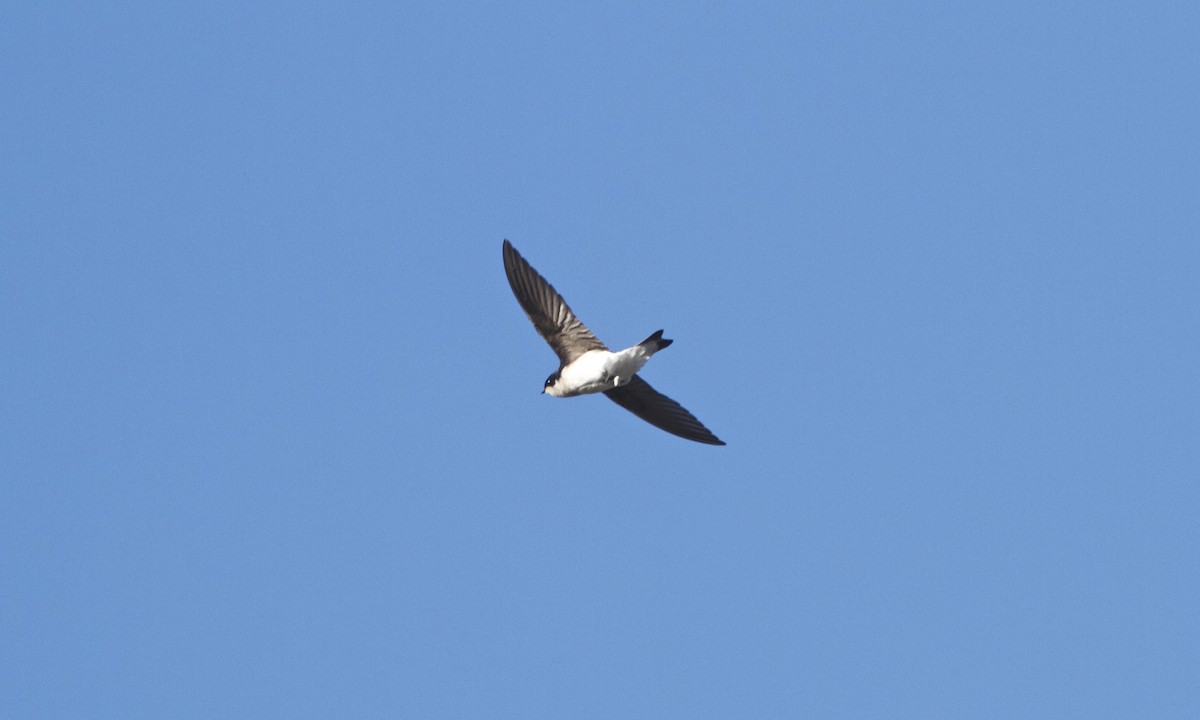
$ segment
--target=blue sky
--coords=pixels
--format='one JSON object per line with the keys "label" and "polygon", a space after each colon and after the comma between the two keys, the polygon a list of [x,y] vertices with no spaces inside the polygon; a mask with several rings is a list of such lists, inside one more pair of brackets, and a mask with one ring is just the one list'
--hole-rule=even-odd
{"label": "blue sky", "polygon": [[[1200,49],[1196,3],[608,4],[85,3],[16,1],[0,13],[0,716],[16,718],[243,717],[584,718],[1179,718],[1200,716]],[[562,401],[538,394],[557,362],[512,299],[500,262],[508,237],[609,345],[633,344],[661,326],[675,342],[642,372],[730,444],[716,449],[665,435],[600,397]]]}

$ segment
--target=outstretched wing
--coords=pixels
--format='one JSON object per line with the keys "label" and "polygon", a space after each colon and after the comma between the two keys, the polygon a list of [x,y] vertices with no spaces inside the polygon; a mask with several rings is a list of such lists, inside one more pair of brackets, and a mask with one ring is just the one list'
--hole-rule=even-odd
{"label": "outstretched wing", "polygon": [[712,445],[722,445],[726,444],[715,436],[696,418],[678,403],[653,389],[647,382],[635,375],[628,384],[603,392],[613,401],[656,427],[683,438]]}
{"label": "outstretched wing", "polygon": [[553,349],[564,366],[590,350],[608,350],[576,316],[561,296],[519,253],[506,239],[503,245],[503,257],[506,274],[515,296],[539,333]]}

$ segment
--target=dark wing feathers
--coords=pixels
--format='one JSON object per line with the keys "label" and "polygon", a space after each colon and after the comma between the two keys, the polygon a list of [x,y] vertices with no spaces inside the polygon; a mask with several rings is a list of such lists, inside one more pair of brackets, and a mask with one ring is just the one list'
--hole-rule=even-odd
{"label": "dark wing feathers", "polygon": [[608,350],[575,315],[562,297],[520,254],[506,239],[503,245],[503,256],[505,271],[515,296],[539,333],[553,349],[564,366],[590,350]]}
{"label": "dark wing feathers", "polygon": [[611,399],[619,405],[649,423],[665,431],[686,439],[713,445],[725,445],[696,418],[678,403],[655,390],[639,376],[635,375],[628,384],[603,392]]}

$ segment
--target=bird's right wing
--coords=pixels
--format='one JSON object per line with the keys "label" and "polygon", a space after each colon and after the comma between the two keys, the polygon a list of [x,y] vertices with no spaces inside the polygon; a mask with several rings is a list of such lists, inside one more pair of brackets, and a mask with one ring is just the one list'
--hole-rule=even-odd
{"label": "bird's right wing", "polygon": [[576,316],[559,293],[525,260],[509,241],[505,240],[503,246],[503,256],[505,271],[515,296],[539,333],[553,349],[564,366],[590,350],[608,350]]}
{"label": "bird's right wing", "polygon": [[635,375],[628,384],[603,392],[611,399],[619,405],[658,428],[683,438],[710,445],[725,445],[695,417],[678,403],[653,389],[647,382]]}

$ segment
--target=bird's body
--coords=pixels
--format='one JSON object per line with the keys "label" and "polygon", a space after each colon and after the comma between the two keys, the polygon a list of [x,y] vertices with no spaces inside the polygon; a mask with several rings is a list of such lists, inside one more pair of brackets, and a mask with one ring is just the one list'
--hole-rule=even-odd
{"label": "bird's body", "polygon": [[605,350],[589,350],[570,363],[558,369],[556,382],[547,385],[544,390],[548,394],[558,397],[569,397],[606,391],[628,384],[632,378],[646,363],[655,352],[669,345],[673,341],[661,339],[662,330],[641,343],[617,352]]}
{"label": "bird's body", "polygon": [[558,397],[571,397],[602,392],[615,402],[644,420],[670,433],[698,442],[715,445],[725,445],[690,413],[676,402],[656,391],[637,374],[655,353],[669,346],[674,341],[663,338],[661,329],[636,345],[615,352],[610,350],[578,319],[555,289],[505,239],[503,249],[505,271],[515,296],[538,331],[560,358],[560,366],[545,382],[542,392]]}

